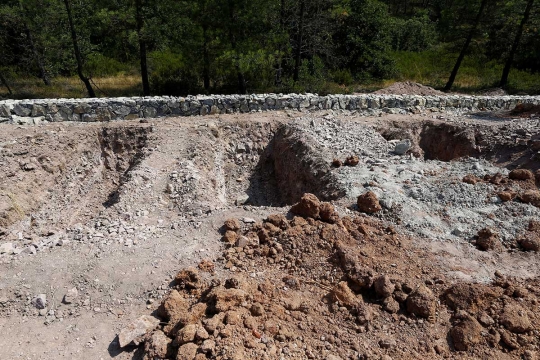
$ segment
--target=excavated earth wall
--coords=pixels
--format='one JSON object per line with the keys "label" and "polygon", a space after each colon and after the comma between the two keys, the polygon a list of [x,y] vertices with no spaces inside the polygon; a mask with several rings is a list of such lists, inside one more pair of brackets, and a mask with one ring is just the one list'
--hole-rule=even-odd
{"label": "excavated earth wall", "polygon": [[424,110],[457,112],[510,110],[519,104],[540,105],[540,96],[469,96],[459,95],[437,96],[402,95],[376,95],[372,94],[354,95],[337,95],[319,96],[315,94],[261,94],[257,95],[244,95],[169,97],[103,98],[95,99],[57,99],[11,100],[0,101],[0,123],[5,122],[17,124],[38,124],[45,121],[50,122],[72,121],[95,122],[171,116],[190,116],[229,113],[239,113],[275,110],[318,110],[325,109],[357,111],[369,115],[377,115],[381,113],[415,113]]}

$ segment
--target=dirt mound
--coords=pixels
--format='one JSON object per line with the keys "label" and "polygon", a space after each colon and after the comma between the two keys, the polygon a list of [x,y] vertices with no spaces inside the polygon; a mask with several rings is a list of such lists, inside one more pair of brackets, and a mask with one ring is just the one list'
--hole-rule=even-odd
{"label": "dirt mound", "polygon": [[452,352],[474,357],[488,355],[494,358],[519,358],[530,355],[539,344],[537,333],[540,329],[540,320],[534,311],[540,287],[537,280],[524,283],[499,276],[494,285],[457,284],[448,286],[445,277],[436,272],[426,254],[411,246],[411,239],[396,233],[394,228],[367,216],[334,217],[331,222],[323,221],[321,214],[334,211],[310,194],[292,209],[306,217],[278,214],[270,216],[264,221],[236,230],[236,235],[246,239],[243,244],[229,247],[216,262],[226,269],[222,274],[199,272],[192,268],[181,271],[176,279],[175,288],[159,307],[157,312],[166,325],[142,337],[147,358],[180,359],[207,359],[280,358],[303,359],[390,358],[401,359],[446,357]]}
{"label": "dirt mound", "polygon": [[402,94],[411,95],[421,95],[425,96],[434,95],[445,95],[445,93],[434,89],[434,88],[417,83],[408,81],[406,82],[397,82],[383,89],[378,90],[373,93],[376,94],[383,94],[381,95],[389,94],[393,94],[404,95]]}

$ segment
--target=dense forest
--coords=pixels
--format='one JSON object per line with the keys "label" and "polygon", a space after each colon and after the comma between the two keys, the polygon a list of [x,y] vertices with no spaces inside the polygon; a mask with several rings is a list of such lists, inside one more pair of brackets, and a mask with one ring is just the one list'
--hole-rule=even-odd
{"label": "dense forest", "polygon": [[511,93],[523,92],[540,93],[540,1],[528,0],[181,0],[2,0],[0,7],[0,95],[7,97],[155,95],[178,95],[207,93],[296,92],[343,93],[366,90],[394,80],[414,80],[446,90],[475,91],[483,88],[502,87]]}

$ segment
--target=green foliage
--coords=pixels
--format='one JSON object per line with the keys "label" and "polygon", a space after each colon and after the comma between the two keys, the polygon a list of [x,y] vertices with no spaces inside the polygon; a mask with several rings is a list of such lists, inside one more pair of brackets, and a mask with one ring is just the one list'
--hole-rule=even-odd
{"label": "green foliage", "polygon": [[354,83],[354,79],[349,69],[338,69],[331,72],[331,77],[333,82],[343,85],[348,86],[352,85]]}
{"label": "green foliage", "polygon": [[438,36],[435,23],[426,15],[414,17],[405,19],[401,18],[393,18],[391,22],[391,29],[392,47],[394,50],[407,51],[424,51],[436,44]]}
{"label": "green foliage", "polygon": [[[398,52],[392,53],[396,63],[398,79],[402,81],[409,80],[415,81],[438,88],[444,87],[448,77],[448,68],[452,66],[457,54],[448,53],[444,48],[438,48],[422,52]],[[460,91],[477,91],[483,89],[497,87],[504,65],[494,60],[487,62],[478,58],[466,57],[457,76],[455,90]],[[515,70],[510,73],[509,85],[507,89],[511,94],[524,91],[533,94],[540,94],[540,74],[533,74],[525,71]]]}
{"label": "green foliage", "polygon": [[390,57],[391,43],[391,38],[390,29],[391,19],[387,11],[386,5],[376,0],[350,0],[350,13],[344,18],[343,25],[336,40],[341,44],[340,51],[345,60],[347,66],[358,79],[381,78],[392,76],[394,72],[394,64]]}
{"label": "green foliage", "polygon": [[[217,92],[230,93],[242,91],[242,81],[247,92],[349,92],[361,83],[370,85],[390,79],[409,79],[440,87],[445,84],[482,0],[261,0],[70,0],[83,62],[83,72],[95,81],[102,77],[129,78],[130,85],[124,88],[131,95],[140,84],[129,76],[141,74],[141,44],[146,48],[152,93],[173,95]],[[3,0],[0,5],[0,69],[21,97],[46,94],[45,85],[34,85],[32,81],[41,76],[40,62],[53,81],[68,78],[72,89],[78,87],[71,82],[77,73],[72,41],[63,0]],[[489,87],[497,84],[528,0],[494,0],[489,2],[456,80],[457,89]],[[510,91],[539,91],[540,53],[540,2],[536,0],[515,57],[509,85]],[[63,92],[53,84],[51,93],[73,95],[75,90]],[[297,69],[299,74],[298,82],[292,79]],[[137,13],[142,20],[137,24]],[[108,88],[107,93],[117,93]]]}
{"label": "green foliage", "polygon": [[156,94],[179,95],[183,95],[192,94],[200,90],[199,81],[197,75],[184,60],[182,55],[166,51],[155,51],[150,56],[150,71],[151,75],[150,79],[152,88]]}
{"label": "green foliage", "polygon": [[100,53],[93,53],[88,56],[86,67],[89,74],[93,77],[99,77],[114,76],[121,73],[125,73],[130,71],[133,67],[129,64],[120,62],[116,59],[107,57]]}

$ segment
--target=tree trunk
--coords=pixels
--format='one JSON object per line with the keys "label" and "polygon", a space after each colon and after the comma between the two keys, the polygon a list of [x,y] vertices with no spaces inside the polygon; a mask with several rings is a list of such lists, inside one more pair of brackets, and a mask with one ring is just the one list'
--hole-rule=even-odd
{"label": "tree trunk", "polygon": [[136,0],[136,27],[139,45],[140,54],[140,58],[141,76],[143,88],[143,96],[150,96],[150,90],[148,70],[147,61],[147,54],[146,41],[143,33],[144,19],[142,11],[142,0]]}
{"label": "tree trunk", "polygon": [[459,55],[455,65],[452,71],[449,80],[444,88],[445,92],[450,90],[454,82],[462,62],[465,56],[467,50],[477,29],[481,19],[484,10],[487,4],[488,0],[482,0],[481,4],[474,23],[468,35],[465,43]]}
{"label": "tree trunk", "polygon": [[513,62],[514,56],[520,43],[523,31],[525,25],[528,21],[530,14],[532,6],[533,6],[534,0],[528,0],[525,11],[517,32],[504,68],[499,86],[502,88],[505,88],[508,82],[508,79],[511,68]]}
{"label": "tree trunk", "polygon": [[204,23],[203,28],[203,73],[204,87],[207,93],[209,92],[210,88],[210,61],[208,47],[208,34],[207,36],[208,29],[208,25]]}
{"label": "tree trunk", "polygon": [[44,65],[40,55],[36,48],[31,31],[27,24],[26,19],[26,13],[23,6],[22,2],[19,1],[19,4],[23,18],[24,26],[26,35],[27,35],[30,47],[35,60],[39,68],[40,72],[40,77],[43,81],[45,85],[49,86],[51,85],[50,80],[47,73]]}
{"label": "tree trunk", "polygon": [[239,63],[239,55],[238,57],[236,38],[232,28],[233,24],[236,24],[237,19],[235,14],[234,3],[230,0],[229,0],[229,4],[230,18],[231,22],[229,25],[229,35],[232,49],[235,55],[235,68],[237,72],[238,84],[239,94],[246,94],[247,90],[246,82],[245,81],[245,77],[241,70]]}
{"label": "tree trunk", "polygon": [[295,54],[295,64],[293,78],[295,82],[299,80],[299,71],[301,64],[301,52],[303,39],[304,23],[305,0],[301,0],[300,2],[299,21],[297,41],[297,46]]}
{"label": "tree trunk", "polygon": [[1,72],[0,74],[0,82],[5,86],[8,91],[9,96],[10,95],[13,95],[12,91],[5,78]]}
{"label": "tree trunk", "polygon": [[95,93],[92,87],[88,78],[84,76],[83,72],[83,68],[82,59],[80,51],[78,44],[77,36],[73,21],[70,4],[69,0],[64,0],[65,7],[67,12],[70,29],[74,50],[75,55],[77,64],[77,69],[78,75],[80,79],[84,84],[87,90],[89,98],[93,98],[96,97]]}
{"label": "tree trunk", "polygon": [[[282,43],[280,41],[279,50],[280,55],[277,61],[276,68],[276,72],[275,85],[277,86],[281,85],[282,81],[283,65],[283,59],[281,55],[283,51]],[[282,35],[284,33],[285,23],[285,0],[280,0],[280,31]]]}

